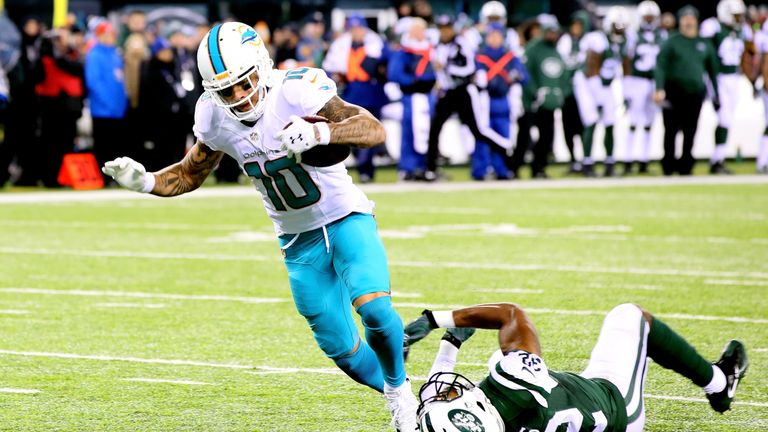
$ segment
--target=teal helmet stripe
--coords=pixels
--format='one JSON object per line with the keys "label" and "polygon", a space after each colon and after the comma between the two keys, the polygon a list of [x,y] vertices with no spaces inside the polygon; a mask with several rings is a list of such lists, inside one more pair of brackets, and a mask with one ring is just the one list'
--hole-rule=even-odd
{"label": "teal helmet stripe", "polygon": [[217,24],[209,33],[208,42],[208,53],[215,73],[218,74],[222,73],[226,71],[226,67],[223,60],[219,46],[219,33],[221,28],[221,24]]}

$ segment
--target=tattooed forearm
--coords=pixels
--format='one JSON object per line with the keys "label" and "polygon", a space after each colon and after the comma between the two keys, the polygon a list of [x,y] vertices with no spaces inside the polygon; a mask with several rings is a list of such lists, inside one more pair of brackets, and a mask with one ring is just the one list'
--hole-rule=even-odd
{"label": "tattooed forearm", "polygon": [[198,142],[192,147],[183,160],[160,171],[155,173],[156,181],[152,194],[160,196],[176,196],[197,189],[205,180],[210,173],[217,165],[223,156],[222,152],[212,150],[201,142]]}
{"label": "tattooed forearm", "polygon": [[386,137],[383,125],[371,114],[366,110],[358,106],[347,103],[338,97],[333,97],[317,114],[330,120],[329,128],[331,132],[331,143],[350,145],[363,148],[373,147],[384,142]]}

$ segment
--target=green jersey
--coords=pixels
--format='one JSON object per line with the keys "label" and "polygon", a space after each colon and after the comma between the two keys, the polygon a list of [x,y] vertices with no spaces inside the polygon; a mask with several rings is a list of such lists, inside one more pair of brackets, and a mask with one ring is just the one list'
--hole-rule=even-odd
{"label": "green jersey", "polygon": [[729,74],[738,73],[740,68],[742,56],[745,50],[746,42],[749,38],[743,26],[729,26],[718,21],[710,19],[702,23],[701,36],[707,38],[711,39],[714,48],[717,55],[719,73],[724,74]]}
{"label": "green jersey", "polygon": [[526,111],[535,111],[541,108],[552,111],[563,106],[566,92],[569,85],[568,76],[565,64],[554,44],[539,38],[527,44],[525,51],[525,64],[529,74],[528,82],[523,88],[523,101]]}
{"label": "green jersey", "polygon": [[665,39],[665,34],[657,29],[648,29],[627,35],[626,56],[630,59],[631,75],[644,78],[652,79],[657,58],[661,45]]}
{"label": "green jersey", "polygon": [[672,33],[667,41],[663,43],[657,59],[657,67],[653,70],[657,89],[676,88],[687,93],[694,93],[705,94],[706,86],[703,76],[707,73],[717,95],[717,59],[710,40],[700,37],[687,38],[680,33]]}
{"label": "green jersey", "polygon": [[490,375],[478,385],[498,411],[504,421],[506,430],[514,432],[554,432],[566,430],[583,432],[604,431],[624,431],[627,426],[627,416],[624,398],[614,384],[604,379],[588,379],[575,374],[549,371],[541,358],[537,355],[524,351],[512,351],[503,357],[495,366]]}
{"label": "green jersey", "polygon": [[623,56],[626,50],[626,38],[607,34],[601,31],[593,31],[585,35],[580,41],[580,49],[583,54],[583,58],[586,59],[589,52],[591,51],[599,55],[601,60],[601,65],[599,73],[604,85],[609,85],[621,72],[623,61]]}

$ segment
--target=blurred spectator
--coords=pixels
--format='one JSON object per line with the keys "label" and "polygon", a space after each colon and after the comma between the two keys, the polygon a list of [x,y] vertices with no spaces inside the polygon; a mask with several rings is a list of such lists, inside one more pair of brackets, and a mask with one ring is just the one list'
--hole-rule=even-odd
{"label": "blurred spectator", "polygon": [[290,23],[285,25],[275,32],[275,36],[274,40],[275,46],[275,56],[274,60],[278,69],[289,69],[295,67],[297,64],[297,48],[299,40],[299,36],[296,24],[294,23]]}
{"label": "blurred spectator", "polygon": [[413,5],[407,1],[403,1],[397,8],[397,13],[398,19],[389,33],[388,37],[390,41],[399,44],[401,37],[406,33],[407,33],[410,26],[413,13]]}
{"label": "blurred spectator", "polygon": [[[128,103],[124,78],[124,64],[116,45],[117,36],[114,27],[107,21],[103,21],[95,28],[96,43],[85,58],[85,80],[88,96],[93,128],[93,151],[99,166],[110,160],[125,154],[127,141],[126,136],[127,131],[125,121]],[[105,183],[112,179],[105,175]]]}
{"label": "blurred spectator", "polygon": [[[81,47],[73,46],[70,29],[58,28],[45,34],[41,47],[41,61],[44,79],[34,88],[40,99],[41,152],[35,152],[43,158],[37,158],[42,170],[41,177],[45,187],[59,187],[57,178],[64,155],[74,149],[77,127],[76,122],[82,114],[84,93],[83,80],[83,65],[80,53]],[[81,31],[75,27],[74,32]]]}
{"label": "blurred spectator", "polygon": [[[358,105],[366,109],[376,117],[381,119],[381,109],[388,101],[383,89],[386,78],[387,51],[385,43],[379,35],[368,28],[365,19],[359,15],[353,15],[348,18],[347,25],[348,30],[333,42],[323,63],[323,67],[337,83],[342,92],[342,96],[345,101]],[[374,177],[373,156],[384,146],[378,146],[370,149],[356,149],[355,154],[360,181],[364,183],[372,181]]]}
{"label": "blurred spectator", "polygon": [[301,33],[301,38],[296,49],[296,59],[299,66],[321,67],[325,53],[328,47],[324,39],[325,27],[322,12],[314,12],[308,18],[302,28]]}
{"label": "blurred spectator", "polygon": [[[19,59],[15,67],[8,72],[10,97],[5,132],[4,152],[9,152],[5,156],[9,162],[15,157],[17,166],[21,169],[21,174],[15,181],[15,185],[26,186],[36,185],[40,176],[39,117],[39,107],[35,86],[43,77],[42,67],[40,63],[41,33],[42,28],[38,18],[29,17],[24,20],[22,28],[21,50]],[[3,166],[3,171],[0,175],[0,184],[4,183],[6,172],[7,166]]]}
{"label": "blurred spectator", "polygon": [[[505,138],[510,138],[510,106],[508,96],[511,86],[517,83],[525,84],[528,78],[526,70],[519,58],[515,57],[514,52],[505,47],[506,28],[502,25],[497,23],[490,23],[485,26],[486,31],[485,44],[479,51],[476,59],[478,70],[478,84],[487,89],[489,100],[489,118],[491,128]],[[471,174],[474,180],[484,180],[492,167],[496,178],[502,180],[511,178],[507,168],[505,158],[496,152],[492,152],[487,143],[480,141],[476,141],[474,151],[472,155]]]}
{"label": "blurred spectator", "polygon": [[583,127],[573,89],[573,81],[576,71],[583,67],[579,47],[582,36],[590,31],[590,26],[589,16],[586,11],[581,10],[574,13],[571,17],[568,29],[560,38],[557,45],[557,49],[565,63],[568,75],[568,85],[565,92],[565,101],[561,111],[564,138],[570,157],[569,173],[581,173],[581,165],[577,160],[574,152],[575,146],[574,137],[580,137],[583,131]]}
{"label": "blurred spectator", "polygon": [[525,113],[518,121],[519,127],[517,143],[513,157],[513,168],[517,177],[517,171],[524,161],[524,156],[531,143],[530,128],[535,125],[539,133],[539,138],[533,148],[534,157],[531,168],[533,178],[547,178],[546,168],[554,139],[554,113],[564,105],[564,94],[568,85],[568,75],[565,64],[556,48],[560,30],[556,17],[549,15],[539,18],[543,36],[526,44],[525,50],[526,64],[529,74],[528,84],[524,86],[523,98]]}
{"label": "blurred spectator", "polygon": [[270,28],[265,21],[258,21],[254,26],[255,30],[264,43],[270,55],[270,58],[275,58],[275,50],[272,41],[271,33]]}
{"label": "blurred spectator", "polygon": [[149,49],[147,37],[145,33],[146,29],[146,17],[143,11],[136,10],[129,12],[126,23],[128,33],[126,37],[123,45],[125,64],[125,85],[130,101],[130,107],[135,110],[138,106],[139,96],[139,86],[141,70],[141,64],[149,58]]}
{"label": "blurred spectator", "polygon": [[174,49],[170,42],[159,36],[151,46],[152,57],[142,75],[140,102],[141,117],[143,121],[147,144],[146,168],[150,171],[155,171],[174,163],[183,157],[185,151],[186,139],[189,129],[186,117],[185,99],[186,93],[174,61]]}
{"label": "blurred spectator", "polygon": [[673,32],[676,31],[677,24],[676,23],[676,18],[674,14],[670,12],[666,12],[662,14],[660,28],[666,33],[664,36],[665,38]]}
{"label": "blurred spectator", "polygon": [[443,15],[436,20],[440,33],[440,42],[435,49],[435,59],[432,64],[437,72],[439,94],[430,126],[428,150],[426,160],[425,180],[433,181],[438,179],[437,169],[439,153],[439,136],[443,126],[449,117],[454,113],[458,114],[460,121],[469,128],[476,141],[483,141],[489,144],[493,151],[505,156],[511,141],[490,128],[487,117],[481,114],[481,103],[477,86],[472,81],[476,72],[475,51],[463,37],[457,34],[451,17]]}
{"label": "blurred spectator", "polygon": [[436,82],[436,78],[432,63],[433,48],[426,36],[427,23],[422,18],[414,18],[408,31],[401,40],[401,48],[393,52],[388,67],[387,79],[398,84],[403,95],[402,99],[403,109],[400,161],[398,167],[400,180],[407,181],[416,180],[423,177],[426,165],[425,160],[428,144],[431,109],[433,103],[432,90]]}

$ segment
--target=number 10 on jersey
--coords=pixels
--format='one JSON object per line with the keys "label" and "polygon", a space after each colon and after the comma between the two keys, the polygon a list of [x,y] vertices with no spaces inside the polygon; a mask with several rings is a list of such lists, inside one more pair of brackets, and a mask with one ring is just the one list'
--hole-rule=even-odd
{"label": "number 10 on jersey", "polygon": [[[263,170],[259,162],[252,162],[244,164],[244,169],[248,175],[261,181],[274,208],[279,211],[285,211],[289,209],[300,209],[316,203],[320,200],[321,192],[308,173],[300,164],[296,164],[294,160],[284,157],[278,159],[265,161]],[[296,193],[287,180],[286,174],[291,175],[295,178],[296,183],[303,193]]]}

